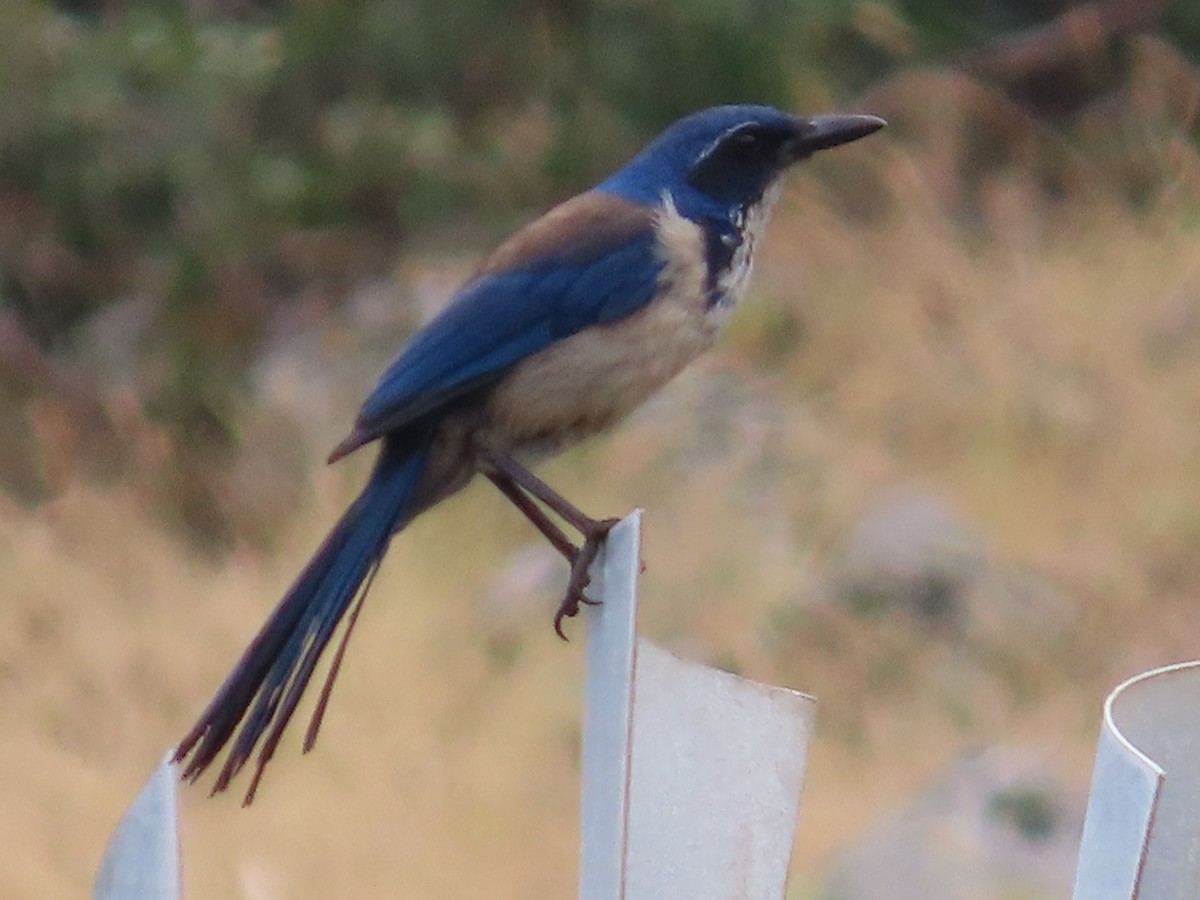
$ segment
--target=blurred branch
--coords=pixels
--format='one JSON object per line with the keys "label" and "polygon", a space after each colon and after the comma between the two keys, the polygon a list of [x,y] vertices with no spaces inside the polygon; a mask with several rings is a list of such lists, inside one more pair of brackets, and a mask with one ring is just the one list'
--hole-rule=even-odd
{"label": "blurred branch", "polygon": [[113,475],[122,470],[127,453],[118,426],[101,397],[91,389],[84,379],[51,359],[30,336],[16,315],[7,311],[0,311],[0,387],[19,401],[34,399],[56,403],[66,414],[70,426],[72,447],[95,474]]}
{"label": "blurred branch", "polygon": [[16,314],[0,310],[0,384],[19,397],[24,398],[48,392],[62,398],[79,395],[81,391],[76,379],[69,376],[48,358],[28,334]]}
{"label": "blurred branch", "polygon": [[1114,67],[1110,55],[1118,41],[1149,29],[1156,23],[1168,6],[1167,0],[1099,0],[1072,7],[1050,22],[1001,39],[982,51],[960,61],[961,67],[971,74],[993,83],[1042,112],[1063,112],[1089,99],[1096,81],[1104,81]]}

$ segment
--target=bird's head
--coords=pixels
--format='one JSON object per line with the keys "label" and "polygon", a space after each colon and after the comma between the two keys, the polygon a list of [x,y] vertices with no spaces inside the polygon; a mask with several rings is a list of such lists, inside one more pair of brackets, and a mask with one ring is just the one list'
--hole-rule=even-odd
{"label": "bird's head", "polygon": [[628,164],[597,188],[640,203],[657,203],[668,192],[683,215],[700,214],[721,209],[744,209],[755,204],[787,168],[819,151],[860,139],[885,126],[884,120],[876,116],[855,114],[795,117],[768,106],[736,105],[710,108],[689,115],[669,127]]}

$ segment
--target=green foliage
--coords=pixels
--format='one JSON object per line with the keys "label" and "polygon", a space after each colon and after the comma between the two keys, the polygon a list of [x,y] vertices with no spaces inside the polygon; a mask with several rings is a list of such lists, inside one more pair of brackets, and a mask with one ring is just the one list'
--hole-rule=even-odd
{"label": "green foliage", "polygon": [[[237,374],[257,351],[276,299],[312,275],[280,249],[283,239],[294,233],[338,232],[396,244],[403,233],[471,209],[503,211],[515,204],[541,203],[596,177],[667,121],[692,108],[738,98],[784,103],[799,70],[818,66],[804,39],[815,19],[787,0],[727,0],[535,4],[520,0],[307,2],[255,8],[240,18],[191,14],[180,4],[143,0],[118,8],[22,1],[6,6],[0,41],[7,111],[0,135],[0,191],[14,226],[0,250],[0,295],[44,347],[68,347],[78,328],[104,306],[136,294],[156,299],[149,341],[174,362],[147,405],[164,412],[178,403],[203,406],[219,421],[236,398]],[[504,149],[509,131],[545,102],[549,111],[540,159]],[[515,169],[528,190],[515,196],[507,185]]]}
{"label": "green foliage", "polygon": [[[0,308],[14,312],[37,345],[65,357],[85,349],[87,326],[106,307],[132,299],[150,302],[132,374],[142,408],[187,447],[198,433],[231,441],[245,373],[295,296],[314,289],[336,301],[354,281],[384,272],[405,235],[466,216],[504,220],[578,189],[618,164],[664,124],[691,109],[732,100],[828,106],[853,95],[909,60],[944,59],[999,33],[1057,12],[1052,0],[662,0],[204,0],[58,0],[12,0],[0,6],[0,77],[5,99],[0,125]],[[1187,48],[1200,46],[1200,22],[1185,4],[1172,11],[1170,24]]]}
{"label": "green foliage", "polygon": [[1061,825],[1062,812],[1052,790],[1038,786],[1020,786],[996,792],[989,800],[988,811],[991,818],[1012,827],[1021,837],[1030,842],[1046,841],[1052,838]]}

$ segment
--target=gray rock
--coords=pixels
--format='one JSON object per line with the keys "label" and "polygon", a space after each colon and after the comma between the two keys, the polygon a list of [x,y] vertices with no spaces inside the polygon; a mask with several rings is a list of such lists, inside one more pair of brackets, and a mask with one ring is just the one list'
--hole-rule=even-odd
{"label": "gray rock", "polygon": [[862,614],[884,614],[901,608],[932,624],[956,627],[962,624],[964,596],[987,567],[983,541],[957,519],[939,500],[910,489],[893,489],[885,493],[855,525],[841,544],[834,549],[828,571],[828,596]]}
{"label": "gray rock", "polygon": [[917,796],[912,805],[893,819],[873,829],[837,861],[820,897],[826,900],[1006,900],[1010,898],[1061,898],[1070,896],[1086,804],[1085,790],[1067,786],[1060,774],[1026,750],[1000,746],[958,761]]}

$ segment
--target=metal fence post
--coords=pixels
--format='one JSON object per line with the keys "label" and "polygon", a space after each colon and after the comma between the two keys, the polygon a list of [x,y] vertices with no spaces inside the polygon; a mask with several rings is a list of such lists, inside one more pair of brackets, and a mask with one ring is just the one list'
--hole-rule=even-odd
{"label": "metal fence post", "polygon": [[595,576],[603,604],[589,609],[583,760],[581,900],[666,900],[703,897],[707,900],[778,900],[784,895],[814,705],[812,699],[797,692],[756,683],[706,666],[682,660],[636,636],[639,514],[635,514],[613,529]]}
{"label": "metal fence post", "polygon": [[108,844],[93,889],[93,900],[179,900],[181,893],[181,878],[176,799],[177,774],[168,753],[123,816]]}
{"label": "metal fence post", "polygon": [[1200,896],[1200,661],[1160,668],[1131,678],[1116,688],[1106,701],[1074,889],[1074,900],[1180,900]]}

